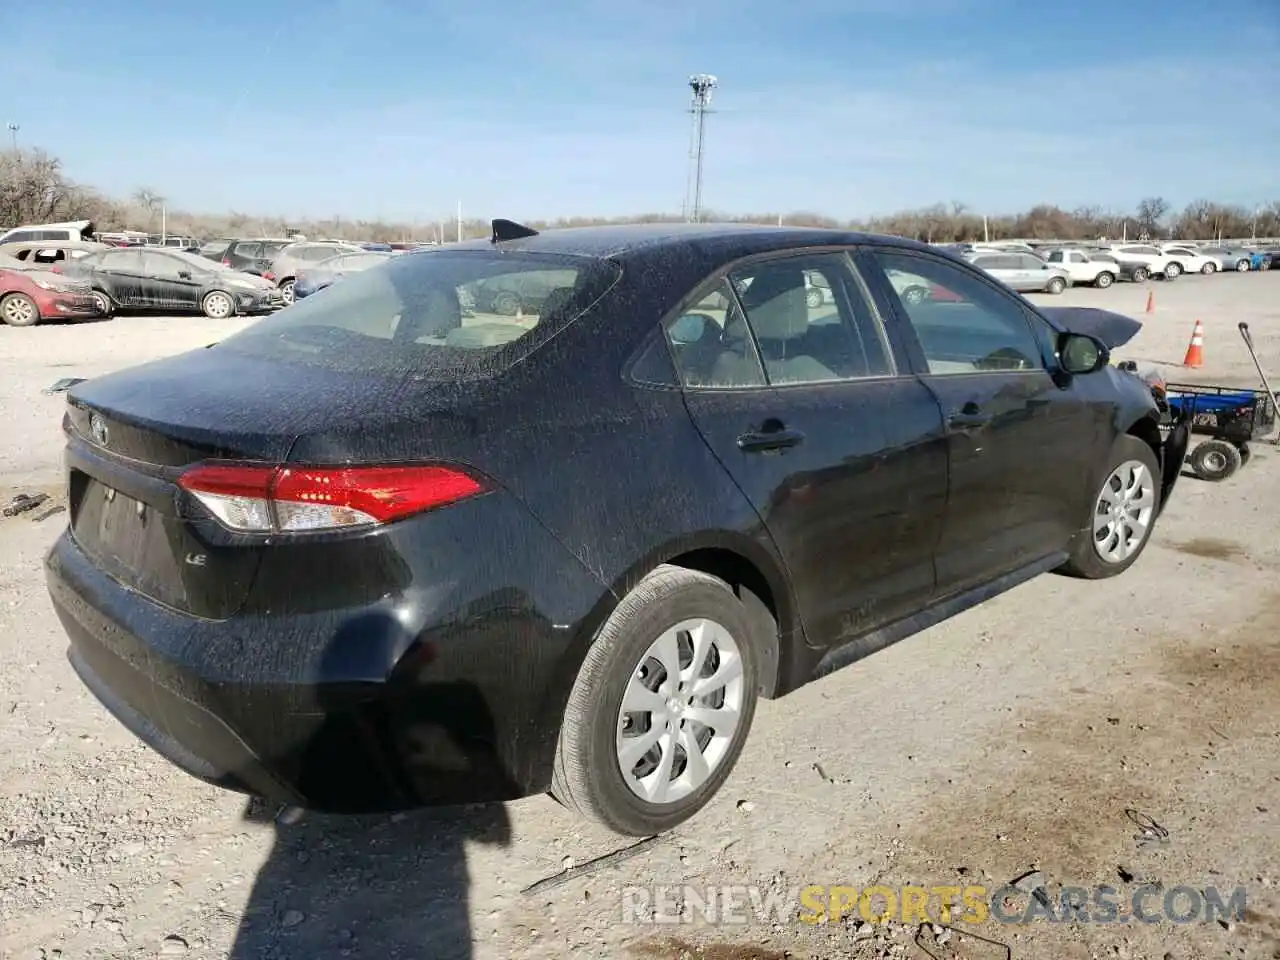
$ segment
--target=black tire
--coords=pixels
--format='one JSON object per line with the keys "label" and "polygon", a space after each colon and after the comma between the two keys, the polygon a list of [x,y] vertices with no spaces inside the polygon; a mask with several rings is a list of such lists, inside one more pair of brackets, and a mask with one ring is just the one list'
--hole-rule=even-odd
{"label": "black tire", "polygon": [[1099,288],[1109,288],[1115,281],[1115,275],[1107,271],[1103,271],[1095,278],[1094,285]]}
{"label": "black tire", "polygon": [[1202,266],[1200,271],[1202,275],[1208,276],[1217,272],[1217,265],[1214,263],[1207,263]]}
{"label": "black tire", "polygon": [[295,301],[295,278],[289,278],[279,283],[279,289],[283,301],[286,306]]}
{"label": "black tire", "polygon": [[1166,267],[1165,272],[1166,279],[1175,279],[1183,273],[1183,269],[1180,263],[1174,262],[1170,262]]}
{"label": "black tire", "polygon": [[[1081,531],[1072,542],[1068,559],[1058,572],[1085,579],[1105,579],[1119,575],[1135,563],[1150,542],[1160,507],[1161,485],[1161,472],[1155,452],[1147,443],[1132,435],[1123,435],[1117,439],[1090,504],[1089,512]],[[1125,464],[1135,461],[1144,465],[1151,480],[1152,503],[1144,537],[1123,559],[1116,561],[1104,560],[1095,544],[1094,523],[1102,503],[1102,492],[1111,485],[1114,474]]]}
{"label": "black tire", "polygon": [[7,325],[17,327],[28,327],[39,323],[41,317],[38,305],[31,297],[19,292],[14,292],[0,299],[0,319]]}
{"label": "black tire", "polygon": [[[757,652],[751,644],[752,624],[744,606],[725,582],[703,573],[663,564],[643,579],[623,598],[598,633],[581,666],[566,707],[555,756],[552,795],[565,806],[625,836],[647,836],[667,831],[696,814],[716,793],[732,771],[748,735],[759,692]],[[724,627],[736,644],[742,663],[739,721],[721,759],[701,786],[674,803],[655,804],[641,798],[626,784],[617,754],[620,709],[630,680],[645,664],[644,657],[655,640],[682,620],[706,618]]]}
{"label": "black tire", "polygon": [[1246,444],[1239,446],[1238,451],[1241,458],[1241,465],[1242,467],[1248,464],[1252,454],[1251,448]]}
{"label": "black tire", "polygon": [[1208,440],[1200,443],[1191,452],[1188,462],[1195,475],[1204,481],[1217,482],[1222,481],[1230,477],[1243,465],[1244,459],[1239,448],[1232,444],[1221,440]]}
{"label": "black tire", "polygon": [[1147,281],[1150,277],[1150,271],[1144,267],[1136,267],[1133,272],[1133,281],[1139,283]]}
{"label": "black tire", "polygon": [[94,289],[92,295],[102,317],[111,317],[115,310],[115,304],[111,297],[103,291]]}
{"label": "black tire", "polygon": [[1059,295],[1063,293],[1066,288],[1066,281],[1059,277],[1055,277],[1049,281],[1046,287],[1046,292],[1053,295]]}

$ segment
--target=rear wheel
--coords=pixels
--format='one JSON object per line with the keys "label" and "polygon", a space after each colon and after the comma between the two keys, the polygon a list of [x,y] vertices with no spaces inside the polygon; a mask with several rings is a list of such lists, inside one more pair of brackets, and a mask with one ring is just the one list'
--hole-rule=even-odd
{"label": "rear wheel", "polygon": [[1203,265],[1200,272],[1204,275],[1211,275],[1217,272],[1217,264],[1210,262]]}
{"label": "rear wheel", "polygon": [[1236,262],[1235,269],[1239,272],[1246,272],[1250,270],[1251,263],[1249,259],[1243,258]]}
{"label": "rear wheel", "polygon": [[18,327],[32,326],[40,321],[40,313],[37,305],[33,299],[24,294],[15,292],[4,297],[0,302],[0,318],[8,325]]}
{"label": "rear wheel", "polygon": [[235,308],[234,303],[229,294],[221,291],[212,291],[204,297],[201,305],[204,315],[212,319],[226,319],[233,315]]}
{"label": "rear wheel", "polygon": [[1050,280],[1045,289],[1049,294],[1058,295],[1063,293],[1066,287],[1066,281],[1059,277],[1055,277]]}
{"label": "rear wheel", "polygon": [[1170,262],[1165,269],[1165,276],[1169,279],[1174,279],[1181,275],[1183,271],[1181,264],[1174,262]]}
{"label": "rear wheel", "polygon": [[1244,459],[1239,448],[1229,443],[1219,440],[1207,440],[1197,445],[1190,455],[1189,464],[1196,476],[1203,480],[1214,482],[1225,480],[1231,476],[1243,465]]}
{"label": "rear wheel", "polygon": [[1096,276],[1094,283],[1097,288],[1106,288],[1112,285],[1115,280],[1115,276],[1109,272],[1105,271]]}
{"label": "rear wheel", "polygon": [[295,299],[295,279],[289,279],[281,283],[279,287],[283,303],[287,305],[293,303]]}
{"label": "rear wheel", "polygon": [[1160,492],[1160,469],[1154,452],[1148,444],[1136,437],[1125,435],[1118,437],[1082,536],[1077,537],[1068,560],[1060,570],[1065,573],[1088,579],[1104,579],[1118,575],[1133,565],[1146,547],[1158,513]]}
{"label": "rear wheel", "polygon": [[666,831],[692,817],[714,796],[729,775],[747,738],[758,695],[757,663],[747,611],[725,582],[700,572],[664,565],[645,577],[615,608],[589,649],[568,700],[556,752],[552,793],[562,804],[624,835],[646,836]]}
{"label": "rear wheel", "polygon": [[1139,283],[1147,281],[1150,277],[1150,271],[1145,267],[1136,267],[1133,272],[1133,281]]}
{"label": "rear wheel", "polygon": [[811,289],[806,292],[806,304],[811,309],[815,309],[821,307],[823,302],[823,297],[821,291],[816,289]]}

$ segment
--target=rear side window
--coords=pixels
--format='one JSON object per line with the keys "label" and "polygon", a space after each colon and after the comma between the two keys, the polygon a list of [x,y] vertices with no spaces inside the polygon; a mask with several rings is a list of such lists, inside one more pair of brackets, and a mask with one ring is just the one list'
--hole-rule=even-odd
{"label": "rear side window", "polygon": [[246,241],[232,243],[228,252],[237,256],[247,258],[256,258],[261,256],[262,244],[258,242]]}
{"label": "rear side window", "polygon": [[220,256],[227,251],[230,242],[223,240],[208,242],[199,248],[199,255],[207,257]]}
{"label": "rear side window", "polygon": [[392,258],[298,302],[222,341],[218,348],[352,372],[366,372],[442,381],[483,378],[499,374],[547,338],[560,331],[618,281],[622,268],[611,260],[509,252],[452,250]]}

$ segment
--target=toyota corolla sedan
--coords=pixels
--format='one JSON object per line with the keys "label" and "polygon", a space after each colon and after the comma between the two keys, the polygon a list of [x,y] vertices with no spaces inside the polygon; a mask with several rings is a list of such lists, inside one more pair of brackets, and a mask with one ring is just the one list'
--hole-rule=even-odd
{"label": "toyota corolla sedan", "polygon": [[[183,770],[214,784],[325,812],[366,812],[547,793],[622,834],[646,835],[686,821],[720,790],[743,748],[759,697],[775,698],[1045,571],[1111,578],[1138,561],[1174,486],[1187,444],[1186,428],[1165,423],[1148,384],[1108,362],[1140,324],[1098,309],[1039,309],[961,258],[912,241],[836,231],[695,223],[536,231],[496,220],[492,239],[400,255],[206,348],[76,384],[65,409],[70,523],[47,557],[47,582],[78,676],[120,722]],[[530,310],[513,315],[475,289],[539,289]],[[811,303],[814,279],[832,291],[831,302]]]}

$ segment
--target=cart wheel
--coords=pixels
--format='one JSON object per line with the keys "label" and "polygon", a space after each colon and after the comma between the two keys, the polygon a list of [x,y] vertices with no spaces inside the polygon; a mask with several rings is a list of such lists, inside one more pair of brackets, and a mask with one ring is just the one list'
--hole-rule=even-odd
{"label": "cart wheel", "polygon": [[1227,442],[1218,440],[1208,440],[1197,445],[1190,455],[1190,465],[1193,471],[1200,479],[1208,481],[1221,481],[1227,479],[1239,469],[1243,462],[1243,457],[1239,448]]}

